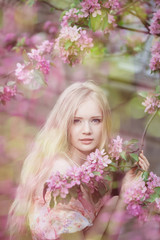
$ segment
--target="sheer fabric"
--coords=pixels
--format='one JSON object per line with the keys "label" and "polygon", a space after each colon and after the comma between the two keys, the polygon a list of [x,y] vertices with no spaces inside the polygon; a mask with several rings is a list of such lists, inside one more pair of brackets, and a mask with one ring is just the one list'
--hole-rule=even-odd
{"label": "sheer fabric", "polygon": [[35,196],[33,206],[31,211],[29,215],[29,223],[32,234],[33,240],[52,240],[59,239],[60,234],[68,233],[72,233],[80,231],[85,229],[91,226],[102,205],[106,202],[110,195],[107,195],[101,199],[95,204],[90,197],[88,193],[83,190],[83,196],[78,199],[71,198],[70,202],[67,204],[57,203],[52,210],[49,206],[50,198],[50,194],[51,193],[47,192],[46,197],[46,202],[44,201],[42,196]]}

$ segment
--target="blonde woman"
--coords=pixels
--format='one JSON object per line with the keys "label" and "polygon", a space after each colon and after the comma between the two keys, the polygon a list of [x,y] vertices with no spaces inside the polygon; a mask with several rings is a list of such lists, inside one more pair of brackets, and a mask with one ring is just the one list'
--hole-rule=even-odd
{"label": "blonde woman", "polygon": [[[87,155],[97,149],[107,149],[108,142],[110,138],[110,111],[106,96],[102,90],[92,82],[86,82],[84,83],[75,83],[70,86],[62,93],[50,114],[44,126],[38,135],[32,150],[30,154],[25,161],[22,170],[20,181],[15,200],[12,205],[9,214],[9,219],[8,223],[11,239],[25,239],[43,240],[66,239],[101,239],[103,234],[107,227],[113,231],[113,226],[110,227],[109,221],[112,217],[112,211],[118,206],[120,210],[124,204],[119,197],[110,198],[110,189],[106,195],[95,204],[91,198],[90,192],[85,191],[82,187],[83,197],[82,201],[72,198],[68,205],[59,203],[52,209],[50,209],[48,203],[43,200],[43,190],[44,184],[51,174],[58,171],[63,175],[74,166],[80,167],[86,161]],[[129,171],[123,183],[124,189],[135,176],[134,172]],[[149,163],[142,153],[139,164],[144,170],[148,169]],[[104,225],[100,224],[99,220],[106,211],[109,215],[108,221]],[[27,231],[27,226],[31,230]],[[29,231],[32,235],[27,235]]]}

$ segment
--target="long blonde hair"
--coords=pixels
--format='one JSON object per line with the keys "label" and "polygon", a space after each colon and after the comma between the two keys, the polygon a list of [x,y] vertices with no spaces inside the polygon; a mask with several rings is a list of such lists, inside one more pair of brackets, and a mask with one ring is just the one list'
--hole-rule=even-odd
{"label": "long blonde hair", "polygon": [[63,152],[67,152],[69,147],[67,132],[68,134],[68,129],[72,121],[77,108],[84,99],[90,95],[95,98],[101,108],[103,115],[104,122],[103,127],[103,133],[102,140],[99,147],[107,149],[107,142],[110,137],[110,111],[106,96],[103,90],[92,82],[88,81],[83,83],[79,82],[73,84],[66,89],[60,96],[49,116],[44,126],[38,134],[35,141],[33,148],[31,152],[24,162],[20,178],[20,183],[16,195],[15,199],[9,211],[8,226],[11,238],[17,233],[23,232],[27,222],[29,212],[32,205],[33,198],[36,190],[37,186],[43,185],[46,180],[49,176],[53,163],[54,156],[59,153]]}

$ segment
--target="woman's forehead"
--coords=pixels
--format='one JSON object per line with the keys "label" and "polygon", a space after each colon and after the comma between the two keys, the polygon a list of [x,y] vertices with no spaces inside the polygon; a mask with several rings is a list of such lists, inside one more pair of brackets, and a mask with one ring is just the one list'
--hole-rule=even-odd
{"label": "woman's forehead", "polygon": [[75,115],[76,117],[91,116],[102,116],[102,111],[100,105],[96,99],[89,97],[85,99],[80,103],[80,104],[76,110]]}

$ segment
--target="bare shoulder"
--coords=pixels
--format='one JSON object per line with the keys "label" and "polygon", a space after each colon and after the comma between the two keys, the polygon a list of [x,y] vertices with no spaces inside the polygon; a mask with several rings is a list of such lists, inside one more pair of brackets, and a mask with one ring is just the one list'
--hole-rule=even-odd
{"label": "bare shoulder", "polygon": [[65,156],[61,154],[57,154],[54,159],[53,166],[53,171],[51,172],[56,172],[58,171],[63,174],[65,174],[70,168],[71,170],[71,166],[68,160]]}

